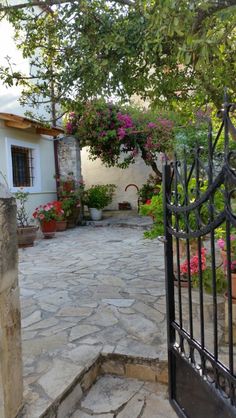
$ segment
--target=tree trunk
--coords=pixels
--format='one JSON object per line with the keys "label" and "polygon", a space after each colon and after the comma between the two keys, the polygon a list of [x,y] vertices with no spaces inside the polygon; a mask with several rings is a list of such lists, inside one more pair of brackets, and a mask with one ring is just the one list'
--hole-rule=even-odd
{"label": "tree trunk", "polygon": [[157,184],[160,184],[162,181],[162,174],[158,168],[156,162],[154,160],[150,161],[149,161],[147,157],[147,153],[145,149],[142,147],[140,147],[141,152],[141,156],[145,163],[147,165],[151,166],[152,169],[156,175],[157,179]]}

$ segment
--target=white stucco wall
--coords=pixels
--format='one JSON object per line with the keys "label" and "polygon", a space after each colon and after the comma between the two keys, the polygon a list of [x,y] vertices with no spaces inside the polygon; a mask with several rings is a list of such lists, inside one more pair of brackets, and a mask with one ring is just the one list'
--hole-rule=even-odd
{"label": "white stucco wall", "polygon": [[35,208],[40,204],[56,199],[56,186],[54,177],[55,173],[54,154],[54,149],[53,140],[46,137],[22,130],[11,128],[7,128],[4,126],[4,122],[0,121],[0,183],[4,182],[4,177],[9,183],[9,174],[10,168],[7,153],[7,139],[22,141],[26,144],[37,144],[39,148],[39,156],[40,168],[39,172],[40,178],[40,190],[36,192],[32,192],[30,195],[27,207],[30,214],[31,215]]}
{"label": "white stucco wall", "polygon": [[92,185],[97,184],[107,184],[111,183],[116,185],[117,187],[112,204],[107,208],[110,209],[117,210],[119,202],[127,201],[131,203],[132,209],[137,208],[138,197],[136,188],[131,185],[126,192],[125,189],[129,184],[136,184],[140,188],[146,181],[149,175],[150,174],[154,174],[151,168],[147,166],[141,158],[137,158],[136,163],[131,165],[126,169],[121,169],[113,167],[108,168],[103,165],[99,159],[93,161],[88,158],[88,148],[83,148],[81,152],[81,157],[82,175],[87,189]]}
{"label": "white stucco wall", "polygon": [[[54,176],[55,175],[54,152],[53,141],[48,137],[41,136],[29,131],[11,128],[6,128],[3,121],[0,121],[0,182],[4,182],[3,176],[9,179],[9,169],[7,159],[7,151],[6,138],[9,138],[31,144],[38,144],[40,157],[40,190],[36,192],[32,192],[29,197],[28,208],[30,215],[38,205],[56,199],[56,188]],[[14,64],[13,71],[20,71],[27,75],[29,72],[29,61],[23,58],[20,50],[16,48],[14,37],[14,32],[12,26],[5,20],[0,21],[0,37],[1,41],[0,56],[0,65],[6,66],[7,62],[5,57],[11,57]],[[25,115],[26,110],[32,110],[21,106],[18,100],[22,89],[18,86],[6,87],[0,81],[0,112],[16,114],[21,116]],[[19,0],[10,0],[10,4],[19,3]],[[42,106],[39,113],[41,115],[45,113]]]}

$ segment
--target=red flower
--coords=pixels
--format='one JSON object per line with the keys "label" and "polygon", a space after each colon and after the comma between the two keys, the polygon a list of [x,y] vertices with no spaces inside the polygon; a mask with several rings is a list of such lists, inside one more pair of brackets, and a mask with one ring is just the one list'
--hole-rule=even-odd
{"label": "red flower", "polygon": [[[197,274],[199,271],[199,259],[198,255],[194,255],[196,256],[191,257],[189,264],[190,273],[193,275],[193,274]],[[203,272],[206,268],[206,248],[202,248],[201,251],[201,266]],[[187,259],[180,265],[180,269],[181,273],[186,274],[188,273],[188,261]]]}

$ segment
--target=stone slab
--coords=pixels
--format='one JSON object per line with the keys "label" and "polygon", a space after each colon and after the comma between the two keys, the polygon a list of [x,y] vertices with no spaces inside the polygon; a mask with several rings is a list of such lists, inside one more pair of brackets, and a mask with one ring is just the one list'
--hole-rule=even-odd
{"label": "stone slab", "polygon": [[142,382],[133,380],[126,379],[122,379],[118,377],[108,376],[100,378],[98,382],[93,386],[86,397],[81,403],[81,407],[85,408],[89,411],[94,414],[103,413],[107,413],[115,411],[123,405],[127,403],[128,400],[132,398],[135,394],[142,386]]}
{"label": "stone slab", "polygon": [[84,367],[73,364],[69,362],[58,359],[54,359],[50,370],[45,373],[42,377],[38,379],[38,383],[49,398],[56,399],[60,395],[67,389],[69,385],[71,385],[76,377],[80,374]]}
{"label": "stone slab", "polygon": [[102,302],[107,304],[122,308],[130,307],[136,301],[133,299],[103,299]]}

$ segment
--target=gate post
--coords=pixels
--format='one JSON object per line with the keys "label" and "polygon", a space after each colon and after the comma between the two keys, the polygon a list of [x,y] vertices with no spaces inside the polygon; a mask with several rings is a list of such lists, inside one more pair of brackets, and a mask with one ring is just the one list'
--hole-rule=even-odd
{"label": "gate post", "polygon": [[171,169],[166,160],[165,159],[163,166],[163,199],[164,221],[165,247],[164,245],[165,269],[165,274],[166,298],[167,320],[167,333],[168,355],[168,373],[169,399],[172,400],[175,394],[175,388],[173,382],[174,382],[173,375],[175,368],[174,357],[172,353],[172,346],[175,341],[175,330],[171,325],[175,318],[175,310],[174,287],[173,257],[172,240],[172,235],[168,232],[168,227],[171,223],[171,213],[169,212],[167,207],[168,197],[170,197],[171,185]]}
{"label": "gate post", "polygon": [[18,277],[18,254],[16,224],[16,205],[15,200],[0,183],[0,418],[15,418],[22,407],[23,393],[22,363],[21,342],[21,322]]}

